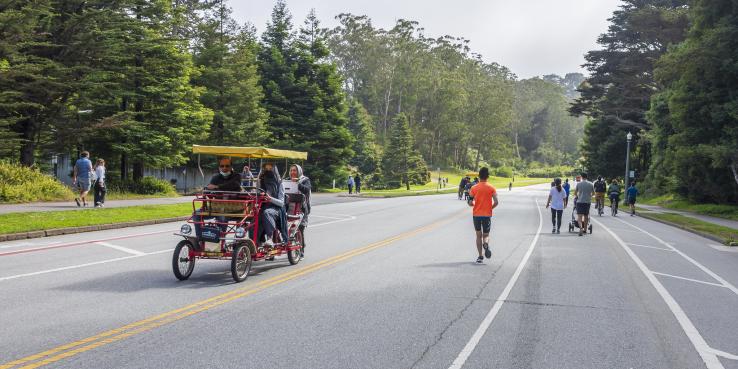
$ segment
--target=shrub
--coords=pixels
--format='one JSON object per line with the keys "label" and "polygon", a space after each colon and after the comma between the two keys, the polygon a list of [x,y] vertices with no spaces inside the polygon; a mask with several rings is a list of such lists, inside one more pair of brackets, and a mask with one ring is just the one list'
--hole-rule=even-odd
{"label": "shrub", "polygon": [[509,167],[498,167],[495,172],[495,176],[499,177],[510,178],[513,176],[513,169]]}
{"label": "shrub", "polygon": [[108,182],[109,191],[110,190],[117,192],[127,192],[146,195],[169,195],[173,196],[176,195],[176,191],[173,185],[169,181],[148,176],[147,176],[138,181],[129,180],[114,182]]}
{"label": "shrub", "polygon": [[36,169],[23,166],[6,161],[0,161],[0,202],[27,202],[38,201],[69,200],[74,197],[73,192],[66,186],[51,176],[42,173]]}

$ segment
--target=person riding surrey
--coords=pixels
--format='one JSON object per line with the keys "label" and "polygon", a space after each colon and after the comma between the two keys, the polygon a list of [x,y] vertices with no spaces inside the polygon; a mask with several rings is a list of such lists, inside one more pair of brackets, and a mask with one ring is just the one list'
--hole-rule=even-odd
{"label": "person riding surrey", "polygon": [[83,205],[87,207],[86,196],[90,190],[93,171],[92,163],[89,159],[90,155],[88,151],[82,151],[81,156],[74,165],[72,179],[75,182],[79,192],[79,197],[75,199],[76,205],[79,207]]}
{"label": "person riding surrey", "polygon": [[469,206],[473,207],[473,223],[476,234],[476,243],[478,255],[476,262],[482,264],[484,257],[491,258],[491,251],[489,247],[489,235],[491,227],[491,219],[493,215],[493,211],[499,204],[496,189],[486,181],[489,177],[489,168],[483,167],[479,172],[480,182],[472,187],[470,191],[470,197],[468,201]]}
{"label": "person riding surrey", "polygon": [[[209,184],[205,187],[205,191],[218,191],[241,192],[241,178],[239,174],[234,172],[232,166],[232,162],[230,158],[227,157],[219,159],[219,173],[213,176],[210,180]],[[196,235],[198,239],[202,239],[202,223],[204,220],[217,218],[215,217],[203,217],[201,214],[201,209],[196,209],[192,218],[194,225]],[[226,220],[222,217],[217,217],[220,222]],[[221,226],[222,230],[225,227]]]}
{"label": "person riding surrey", "polygon": [[301,206],[301,210],[304,215],[301,223],[299,227],[300,231],[303,231],[303,255],[304,253],[305,243],[304,230],[308,224],[308,217],[311,211],[311,182],[309,178],[304,175],[302,167],[294,163],[290,168],[289,174],[291,182],[297,182],[298,186],[298,190],[303,196],[303,200]]}
{"label": "person riding surrey", "polygon": [[[267,247],[275,246],[272,237],[275,230],[279,229],[282,237],[282,242],[286,240],[287,231],[285,201],[284,203],[285,195],[281,177],[276,166],[272,163],[264,163],[259,176],[259,185],[261,189],[265,191],[267,202],[262,205],[260,216],[261,239],[262,234],[266,236],[266,241],[262,244]],[[277,225],[281,226],[278,229]]]}
{"label": "person riding surrey", "polygon": [[612,179],[611,183],[608,189],[608,193],[610,201],[610,207],[616,206],[619,202],[620,198],[620,194],[621,190],[617,180],[616,179]]}

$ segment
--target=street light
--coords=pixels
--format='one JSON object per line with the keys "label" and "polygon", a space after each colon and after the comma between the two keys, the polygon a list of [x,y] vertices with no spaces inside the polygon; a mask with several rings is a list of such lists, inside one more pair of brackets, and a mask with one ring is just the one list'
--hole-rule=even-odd
{"label": "street light", "polygon": [[93,112],[92,110],[78,110],[76,115],[77,117],[77,127],[78,129],[76,137],[77,137],[77,157],[79,157],[82,149],[81,136],[81,122],[80,115],[83,114],[89,114]]}
{"label": "street light", "polygon": [[631,132],[628,132],[626,136],[627,142],[626,158],[625,175],[624,187],[627,188],[629,185],[629,163],[630,145],[632,140],[632,136]]}
{"label": "street light", "polygon": [[58,157],[55,153],[53,156],[52,154],[52,160],[54,175],[55,178],[58,178]]}

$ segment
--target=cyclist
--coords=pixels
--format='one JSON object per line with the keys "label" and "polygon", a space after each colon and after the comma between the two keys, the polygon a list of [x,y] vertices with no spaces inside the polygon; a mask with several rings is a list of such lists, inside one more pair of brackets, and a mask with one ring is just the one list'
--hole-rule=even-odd
{"label": "cyclist", "polygon": [[459,185],[458,194],[458,199],[461,200],[462,198],[463,193],[466,188],[466,184],[468,183],[468,177],[463,177]]}
{"label": "cyclist", "polygon": [[603,180],[602,176],[598,176],[598,180],[594,182],[594,186],[596,203],[596,207],[600,216],[604,207],[604,199],[607,186],[606,182]]}
{"label": "cyclist", "polygon": [[613,214],[615,217],[620,197],[621,190],[617,180],[613,179],[608,189],[608,191],[610,202],[610,206],[613,210]]}

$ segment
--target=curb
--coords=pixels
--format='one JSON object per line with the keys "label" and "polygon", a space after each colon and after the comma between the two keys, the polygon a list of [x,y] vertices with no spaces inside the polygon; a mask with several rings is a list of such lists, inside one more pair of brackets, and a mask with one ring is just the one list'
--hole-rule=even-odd
{"label": "curb", "polygon": [[182,216],[179,217],[156,219],[141,221],[136,221],[120,223],[113,223],[88,226],[73,227],[52,229],[47,230],[33,231],[0,235],[0,242],[27,239],[46,237],[71,234],[107,230],[158,224],[182,221],[189,219],[191,216]]}
{"label": "curb", "polygon": [[667,225],[689,232],[711,240],[719,243],[722,245],[727,245],[726,240],[720,237],[704,232],[692,229],[672,222],[652,217],[648,213],[639,212],[637,215],[641,217]]}

